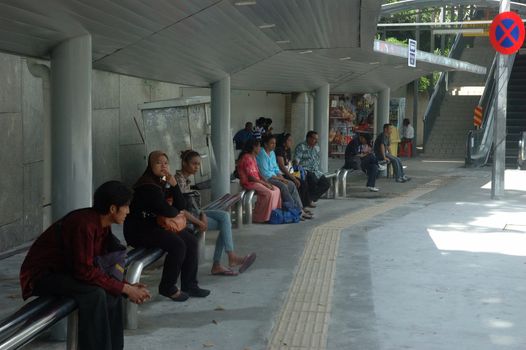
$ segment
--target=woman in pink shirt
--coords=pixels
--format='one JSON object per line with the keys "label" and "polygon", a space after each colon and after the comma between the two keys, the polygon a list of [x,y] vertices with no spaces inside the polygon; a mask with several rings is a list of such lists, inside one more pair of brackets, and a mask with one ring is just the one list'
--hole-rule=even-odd
{"label": "woman in pink shirt", "polygon": [[253,221],[262,223],[269,221],[272,210],[281,207],[281,202],[280,189],[266,181],[260,176],[259,169],[257,165],[256,157],[259,152],[261,147],[258,140],[248,140],[242,152],[239,157],[237,168],[241,184],[246,189],[251,190],[255,190],[257,194],[257,199],[253,214]]}

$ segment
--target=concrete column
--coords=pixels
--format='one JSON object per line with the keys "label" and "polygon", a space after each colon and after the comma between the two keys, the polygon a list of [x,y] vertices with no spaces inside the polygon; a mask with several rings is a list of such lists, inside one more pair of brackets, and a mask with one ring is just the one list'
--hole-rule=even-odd
{"label": "concrete column", "polygon": [[380,134],[383,130],[383,125],[389,122],[389,115],[390,93],[390,88],[387,88],[379,92],[378,97],[377,117],[376,121],[377,129],[377,133]]}
{"label": "concrete column", "polygon": [[211,190],[211,200],[217,199],[227,193],[230,193],[230,151],[229,147],[232,147],[232,139],[230,131],[231,117],[230,76],[228,76],[212,84],[211,91],[211,137],[213,152],[213,156],[211,164],[212,187]]}
{"label": "concrete column", "polygon": [[328,171],[328,146],[329,140],[328,136],[329,130],[329,83],[318,88],[316,91],[314,106],[314,130],[318,133],[319,137],[320,155],[321,169],[324,173]]}
{"label": "concrete column", "polygon": [[[494,123],[494,146],[492,173],[491,197],[494,199],[499,199],[505,194],[505,180],[506,136],[507,102],[507,91],[508,85],[510,64],[509,55],[498,54],[497,63],[497,70],[496,74],[497,78],[497,108]],[[510,11],[510,0],[501,0],[499,13]]]}
{"label": "concrete column", "polygon": [[309,98],[308,93],[303,92],[296,95],[292,102],[291,107],[291,126],[290,131],[294,140],[296,144],[301,142],[304,140],[306,133],[310,130],[309,125]]}
{"label": "concrete column", "polygon": [[[314,128],[314,98],[312,93],[308,93],[308,125],[307,129],[309,130],[313,130]],[[303,135],[303,137],[304,139],[306,135]]]}
{"label": "concrete column", "polygon": [[74,209],[91,206],[92,202],[92,115],[91,92],[92,54],[91,36],[87,35],[64,41],[54,48],[51,54],[51,93],[52,127],[52,200],[53,208],[52,215],[54,221]]}
{"label": "concrete column", "polygon": [[[51,181],[52,221],[55,221],[74,209],[92,206],[92,110],[91,97],[92,51],[91,36],[87,35],[66,40],[54,48],[51,53]],[[51,338],[57,340],[66,340],[66,321],[62,320],[51,328]]]}

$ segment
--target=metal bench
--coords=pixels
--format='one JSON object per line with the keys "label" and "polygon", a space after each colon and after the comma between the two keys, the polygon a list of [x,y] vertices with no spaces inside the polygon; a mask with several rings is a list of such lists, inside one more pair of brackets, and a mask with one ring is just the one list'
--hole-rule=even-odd
{"label": "metal bench", "polygon": [[340,168],[340,174],[341,192],[342,197],[345,198],[347,197],[347,177],[356,170],[352,169],[346,169],[342,168],[341,170]]}
{"label": "metal bench", "polygon": [[[70,298],[52,297],[38,297],[24,305],[13,314],[0,321],[0,350],[6,350],[17,349],[29,343],[52,326],[64,318],[68,317],[67,328],[67,350],[77,350],[77,339],[78,323],[77,306],[74,300]],[[129,251],[126,261],[127,273],[127,281],[132,284],[139,282],[143,270],[165,255],[163,250],[157,249],[136,248]],[[237,224],[242,225],[243,219],[242,198],[246,191],[233,195],[228,194],[208,204],[204,209],[220,209],[224,210],[236,205]],[[125,318],[125,329],[136,329],[138,324],[137,315],[138,305],[130,302],[125,298],[124,314]],[[202,235],[204,243],[204,232]]]}
{"label": "metal bench", "polygon": [[245,190],[242,199],[242,205],[244,213],[243,214],[243,220],[242,218],[243,223],[247,225],[251,225],[252,224],[253,204],[253,199],[256,194],[257,193],[253,190]]}
{"label": "metal bench", "polygon": [[324,176],[329,180],[331,185],[328,191],[324,194],[324,198],[331,199],[329,198],[335,199],[339,197],[339,184],[341,169],[339,169],[332,173],[325,173]]}
{"label": "metal bench", "polygon": [[[160,249],[151,249],[139,254],[134,257],[126,273],[126,279],[131,284],[139,282],[144,269],[159,259],[164,256],[164,251]],[[236,194],[227,194],[216,200],[205,205],[202,209],[217,210],[228,210],[236,204],[236,219],[238,226],[242,223],[242,215],[243,211],[242,204],[242,199],[246,191],[242,191]],[[126,329],[138,329],[138,305],[130,302],[126,299],[124,311],[124,325]],[[199,231],[199,250],[201,260],[204,256],[206,231]]]}
{"label": "metal bench", "polygon": [[[38,297],[24,305],[13,314],[0,321],[0,350],[4,350],[17,349],[31,342],[43,332],[48,329],[56,323],[66,317],[68,318],[67,327],[67,349],[72,350],[77,349],[77,334],[78,328],[77,304],[72,298],[50,297]],[[129,251],[125,266],[129,266],[134,260],[146,255],[154,256],[155,252],[141,248]]]}

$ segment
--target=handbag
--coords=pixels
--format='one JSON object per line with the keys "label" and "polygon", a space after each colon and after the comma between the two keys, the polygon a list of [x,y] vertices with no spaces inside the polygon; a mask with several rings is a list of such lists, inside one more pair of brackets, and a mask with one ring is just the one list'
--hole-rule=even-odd
{"label": "handbag", "polygon": [[201,196],[199,191],[193,191],[189,192],[183,193],[186,203],[186,210],[190,212],[193,215],[197,217],[199,216],[202,210],[201,209]]}
{"label": "handbag", "polygon": [[179,212],[175,217],[156,216],[156,223],[164,229],[175,233],[179,233],[185,229],[187,225],[187,220],[185,215],[183,212]]}
{"label": "handbag", "polygon": [[272,210],[269,221],[269,224],[278,224],[297,223],[300,221],[301,215],[301,210],[297,208],[283,209],[278,208]]}
{"label": "handbag", "polygon": [[122,281],[124,277],[125,266],[125,262],[127,255],[125,247],[123,250],[118,250],[99,256],[94,256],[94,265],[98,267],[111,277],[115,278],[117,280]]}

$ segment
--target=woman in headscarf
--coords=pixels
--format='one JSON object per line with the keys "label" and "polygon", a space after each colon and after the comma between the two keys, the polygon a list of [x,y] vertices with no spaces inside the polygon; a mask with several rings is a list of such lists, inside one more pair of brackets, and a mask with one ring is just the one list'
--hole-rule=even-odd
{"label": "woman in headscarf", "polygon": [[[175,301],[184,301],[191,297],[205,297],[209,295],[209,290],[199,288],[197,279],[198,263],[198,240],[191,230],[185,229],[177,233],[165,229],[157,223],[157,216],[173,218],[186,207],[186,203],[175,178],[170,172],[167,154],[161,151],[153,151],[148,158],[148,165],[145,171],[133,187],[135,192],[130,207],[130,212],[124,224],[124,235],[128,244],[135,247],[159,248],[167,252],[161,280],[159,286],[159,293]],[[181,291],[175,284],[181,274]]]}

